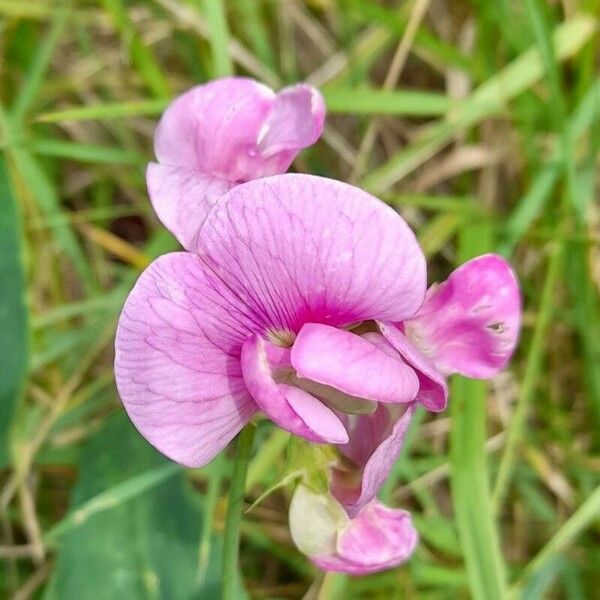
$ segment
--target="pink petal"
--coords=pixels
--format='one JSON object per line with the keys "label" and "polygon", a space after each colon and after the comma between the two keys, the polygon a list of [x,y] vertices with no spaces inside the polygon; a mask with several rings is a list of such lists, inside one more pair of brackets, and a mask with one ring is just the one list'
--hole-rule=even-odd
{"label": "pink petal", "polygon": [[[281,167],[277,172],[285,172],[291,163],[296,152],[315,143],[321,134],[324,125],[325,115],[325,105],[322,96],[316,89],[304,84],[299,84],[284,89],[277,94],[274,106],[263,126],[260,133],[259,146],[264,157],[270,158],[281,153]],[[286,160],[282,156],[289,156],[289,163],[285,165]]]}
{"label": "pink petal", "polygon": [[431,361],[418,350],[407,338],[397,325],[390,323],[378,322],[379,329],[385,338],[411,367],[415,370],[419,379],[419,391],[415,400],[429,410],[436,412],[444,410],[447,404],[448,392],[445,378]]}
{"label": "pink petal", "polygon": [[343,530],[338,536],[336,556],[316,556],[311,559],[316,565],[325,570],[344,572],[357,575],[372,573],[392,568],[406,561],[414,551],[418,542],[418,535],[412,524],[410,515],[407,511],[389,508],[376,500],[368,505],[355,517],[348,522]]}
{"label": "pink petal", "polygon": [[154,163],[150,163],[147,169],[146,178],[148,190],[153,207],[158,217],[166,228],[174,235],[184,248],[192,251],[196,250],[198,233],[210,209],[222,195],[232,188],[233,184],[224,180],[209,176],[185,167],[167,166]]}
{"label": "pink petal", "polygon": [[195,87],[178,97],[165,111],[157,129],[155,137],[155,152],[159,162],[166,165],[181,166],[233,182],[245,181],[286,171],[299,150],[315,142],[323,128],[324,105],[318,92],[308,86],[297,86],[283,90],[277,95],[267,87],[250,79],[233,77],[220,79]]}
{"label": "pink petal", "polygon": [[291,364],[300,376],[330,386],[353,396],[379,402],[403,403],[412,401],[417,394],[419,383],[417,376],[413,370],[402,362],[399,356],[392,357],[365,339],[351,332],[326,325],[308,323],[302,327],[291,350]]}
{"label": "pink petal", "polygon": [[249,311],[258,316],[268,329],[263,336],[297,333],[305,323],[312,322],[340,326],[371,319],[404,320],[415,313],[423,301],[426,275],[424,257],[412,232],[398,214],[380,201],[359,189],[341,182],[308,175],[286,174],[252,181],[235,187],[222,198],[209,214],[203,226],[199,241],[201,256],[219,276],[224,285],[242,301]]}
{"label": "pink petal", "polygon": [[247,387],[258,406],[276,423],[285,430],[315,442],[344,443],[348,442],[348,435],[342,423],[332,411],[316,398],[298,388],[277,382],[273,378],[265,347],[267,343],[255,334],[244,343],[241,355],[242,374]]}
{"label": "pink petal", "polygon": [[218,279],[208,272],[199,257],[186,253],[172,253],[160,257],[143,272],[127,299],[118,323],[115,347],[115,370],[117,387],[125,408],[136,427],[157,449],[172,459],[187,466],[196,467],[206,464],[233,438],[257,409],[246,389],[239,364],[239,348],[253,321],[237,309],[230,295]]}
{"label": "pink petal", "polygon": [[397,405],[380,405],[373,415],[361,415],[350,418],[349,443],[345,446],[339,447],[341,451],[353,461],[360,470],[360,478],[357,482],[352,476],[349,480],[342,471],[335,471],[332,483],[332,491],[344,506],[349,515],[353,517],[359,513],[361,509],[374,499],[388,476],[402,448],[407,430],[415,408],[414,402],[402,414]]}
{"label": "pink petal", "polygon": [[455,270],[445,282],[431,289],[425,303],[416,316],[405,324],[407,334],[444,374],[458,373],[475,378],[490,378],[507,364],[516,346],[520,329],[521,305],[518,282],[509,264],[501,256],[489,254],[471,260]]}

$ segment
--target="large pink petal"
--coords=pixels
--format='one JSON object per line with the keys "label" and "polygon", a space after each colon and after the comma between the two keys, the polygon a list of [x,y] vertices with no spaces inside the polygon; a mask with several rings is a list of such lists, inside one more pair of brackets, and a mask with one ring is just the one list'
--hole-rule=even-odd
{"label": "large pink petal", "polygon": [[412,401],[417,394],[419,383],[416,373],[402,361],[399,356],[393,357],[365,339],[349,331],[315,323],[308,323],[303,326],[298,335],[291,350],[291,363],[299,376],[329,386],[356,397],[375,401],[393,403],[403,403]]}
{"label": "large pink petal", "polygon": [[298,151],[316,141],[322,131],[324,115],[324,104],[319,93],[308,86],[296,86],[282,90],[279,94],[251,79],[233,77],[220,79],[195,87],[178,97],[164,113],[155,134],[155,153],[160,163],[196,169],[208,175],[228,180],[235,183],[283,172],[288,168]]}
{"label": "large pink petal", "polygon": [[471,260],[455,270],[445,282],[430,290],[426,301],[417,315],[405,324],[407,335],[435,364],[445,375],[457,372],[469,377],[480,378],[491,377],[506,365],[516,346],[520,327],[521,305],[518,282],[509,264],[501,256],[489,254]]}
{"label": "large pink petal", "polygon": [[196,467],[207,463],[231,440],[257,409],[246,389],[239,362],[239,350],[244,339],[255,326],[252,316],[239,309],[239,303],[213,274],[207,270],[198,256],[186,253],[174,253],[161,256],[143,272],[127,299],[118,324],[115,347],[115,371],[118,390],[128,414],[141,433],[159,450],[174,460],[188,466]]}
{"label": "large pink petal", "polygon": [[401,450],[415,407],[414,402],[402,413],[398,406],[381,404],[373,415],[360,415],[350,417],[349,444],[340,447],[341,451],[354,462],[359,471],[358,482],[355,474],[349,475],[341,471],[334,471],[332,483],[332,491],[344,506],[350,516],[354,517],[365,506],[375,498],[381,486],[387,478]]}
{"label": "large pink petal", "polygon": [[398,214],[380,201],[359,189],[341,182],[308,175],[288,174],[259,179],[237,186],[224,196],[208,215],[201,232],[199,242],[200,255],[222,281],[266,326],[263,337],[294,335],[305,323],[312,322],[340,326],[371,319],[404,320],[415,313],[423,302],[425,287],[425,260],[413,233]]}
{"label": "large pink petal", "polygon": [[247,387],[258,406],[276,423],[284,429],[311,441],[335,443],[347,443],[348,435],[343,425],[335,413],[313,396],[298,388],[282,383],[277,383],[273,378],[270,365],[267,357],[266,342],[258,336],[254,335],[245,342],[242,349],[241,358],[242,373]]}
{"label": "large pink petal", "polygon": [[196,170],[185,167],[169,166],[151,163],[147,167],[146,178],[149,195],[154,209],[158,217],[165,226],[177,239],[186,250],[196,250],[198,233],[209,211],[219,198],[234,186],[230,182],[203,174]]}
{"label": "large pink petal", "polygon": [[416,371],[419,379],[419,389],[416,400],[429,410],[436,412],[444,410],[447,404],[448,392],[445,378],[431,361],[418,350],[407,338],[398,326],[392,323],[378,322],[379,329],[385,338],[411,367]]}
{"label": "large pink petal", "polygon": [[342,572],[358,575],[363,575],[389,569],[406,561],[414,551],[418,542],[418,534],[412,524],[410,515],[407,511],[389,508],[375,499],[355,517],[348,522],[338,536],[336,554],[329,556],[312,556],[313,563],[325,570]]}

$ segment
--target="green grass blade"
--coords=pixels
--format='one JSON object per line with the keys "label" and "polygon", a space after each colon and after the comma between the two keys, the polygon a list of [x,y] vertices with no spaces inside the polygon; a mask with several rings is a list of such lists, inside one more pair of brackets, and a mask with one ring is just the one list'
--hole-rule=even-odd
{"label": "green grass blade", "polygon": [[22,243],[22,230],[19,209],[16,199],[13,195],[3,157],[0,154],[0,280],[2,284],[2,291],[0,295],[0,352],[2,367],[0,371],[0,466],[6,463],[8,452],[8,434],[15,408],[23,387],[29,360],[29,338],[28,315],[25,293],[26,287]]}
{"label": "green grass blade", "polygon": [[498,513],[508,488],[515,467],[517,448],[524,432],[524,428],[529,406],[533,397],[541,372],[545,337],[552,316],[554,295],[561,270],[564,248],[560,244],[555,246],[550,257],[545,282],[543,288],[532,340],[527,357],[520,393],[508,430],[505,448],[501,460],[495,484],[493,499],[496,513]]}
{"label": "green grass blade", "polygon": [[[363,182],[364,186],[374,193],[381,193],[418,167],[451,142],[456,134],[501,111],[506,107],[508,102],[529,88],[544,75],[544,64],[537,47],[526,52],[476,89],[474,93],[447,114],[445,119],[431,126],[421,138],[406,149],[391,158],[383,165],[373,171]],[[597,27],[596,21],[588,16],[578,16],[556,27],[553,36],[554,52],[558,60],[565,60],[575,54],[593,35]]]}
{"label": "green grass blade", "polygon": [[[506,597],[506,573],[500,549],[499,537],[494,520],[490,495],[486,449],[487,383],[455,376],[452,381],[450,406],[452,423],[450,441],[451,486],[456,523],[463,552],[471,596],[476,600],[496,600]],[[489,250],[492,246],[490,224],[484,222],[465,227],[461,233],[461,260],[465,260]]]}
{"label": "green grass blade", "polygon": [[557,555],[562,552],[588,527],[600,517],[600,485],[595,490],[563,524],[557,532],[528,565],[515,585],[511,590],[511,597],[516,598],[520,589],[528,579],[541,570]]}
{"label": "green grass blade", "polygon": [[278,66],[273,47],[269,38],[269,34],[262,15],[260,2],[249,2],[246,0],[235,0],[234,6],[239,18],[240,22],[244,23],[244,31],[257,57],[271,70],[276,71]]}
{"label": "green grass blade", "polygon": [[208,22],[209,36],[212,54],[213,74],[214,77],[223,77],[232,75],[234,71],[229,49],[229,32],[228,28],[224,2],[221,0],[203,0],[204,8],[204,13]]}
{"label": "green grass blade", "polygon": [[118,119],[143,116],[155,116],[161,114],[168,104],[168,100],[147,100],[145,101],[104,104],[85,106],[43,113],[37,117],[37,121],[42,122],[59,122],[66,123],[75,121],[96,120],[100,121],[105,120]]}
{"label": "green grass blade", "polygon": [[55,14],[50,31],[38,48],[34,55],[29,72],[26,75],[19,93],[12,108],[11,113],[13,120],[18,126],[32,107],[39,93],[56,46],[64,28],[70,13],[68,6],[64,6],[55,10]]}
{"label": "green grass blade", "polygon": [[[37,159],[26,150],[19,148],[15,148],[11,152],[17,171],[38,205],[42,214],[55,216],[61,212],[59,196],[56,189],[50,180]],[[64,224],[56,227],[53,232],[57,242],[73,262],[85,286],[89,290],[94,288],[94,279],[88,262],[76,237],[70,228],[66,218]]]}
{"label": "green grass blade", "polygon": [[102,4],[111,17],[120,35],[132,61],[149,90],[157,97],[167,97],[171,95],[169,83],[161,68],[154,57],[150,48],[143,42],[135,28],[121,0],[102,0]]}
{"label": "green grass blade", "polygon": [[563,148],[563,142],[557,146],[549,160],[540,170],[534,179],[527,194],[521,198],[506,223],[506,237],[500,248],[500,252],[506,256],[510,256],[533,222],[543,211],[560,176],[563,171],[565,159],[576,155],[575,147],[581,136],[588,131],[600,114],[600,80],[596,80],[585,94],[565,125],[565,137],[572,151]]}
{"label": "green grass blade", "polygon": [[443,94],[430,92],[411,90],[392,90],[361,88],[335,87],[323,87],[322,92],[329,112],[333,113],[402,115],[427,116],[442,115],[451,109],[451,100]]}
{"label": "green grass blade", "polygon": [[144,165],[148,162],[148,158],[134,151],[119,148],[80,143],[67,140],[50,139],[35,139],[28,144],[28,148],[36,154],[72,160],[84,163],[107,164]]}

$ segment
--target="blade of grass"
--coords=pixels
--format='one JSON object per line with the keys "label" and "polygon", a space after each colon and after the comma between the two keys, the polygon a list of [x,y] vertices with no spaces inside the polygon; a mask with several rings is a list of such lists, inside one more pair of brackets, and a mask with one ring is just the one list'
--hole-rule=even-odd
{"label": "blade of grass", "polygon": [[232,75],[234,71],[233,65],[229,51],[230,42],[224,3],[220,0],[203,0],[204,12],[208,23],[209,39],[212,53],[213,73],[213,77],[223,77]]}
{"label": "blade of grass", "polygon": [[150,48],[139,36],[121,0],[102,0],[102,4],[111,17],[120,34],[132,62],[137,68],[142,79],[156,98],[167,97],[171,95],[169,83],[161,68],[154,57]]}
{"label": "blade of grass", "polygon": [[498,514],[508,488],[515,466],[517,447],[523,436],[526,417],[541,373],[545,337],[552,315],[554,294],[562,267],[563,251],[563,246],[560,242],[553,249],[549,259],[546,277],[543,288],[531,343],[525,365],[525,371],[518,400],[508,430],[506,444],[501,460],[494,488],[493,501],[495,513]]}
{"label": "blade of grass", "polygon": [[[537,47],[527,51],[477,88],[474,93],[447,114],[445,118],[428,128],[421,138],[406,149],[393,156],[384,164],[373,171],[363,182],[364,187],[375,193],[382,193],[434,155],[452,141],[456,134],[469,128],[484,119],[499,113],[505,108],[508,102],[526,90],[544,75],[544,64]],[[553,33],[554,51],[557,59],[564,60],[572,56],[587,42],[597,29],[596,21],[591,17],[580,15],[558,26]]]}
{"label": "blade of grass", "polygon": [[244,32],[247,36],[258,58],[273,71],[277,70],[277,63],[261,11],[261,6],[260,2],[249,2],[246,0],[235,0],[235,9],[238,13],[238,17],[241,23],[244,23]]}
{"label": "blade of grass", "polygon": [[[452,498],[459,538],[463,551],[471,596],[476,600],[496,600],[506,597],[506,572],[500,549],[500,543],[492,509],[489,486],[487,455],[485,450],[486,438],[487,392],[486,383],[455,376],[452,381],[450,452]],[[490,223],[484,222],[464,227],[460,235],[460,257],[462,262],[492,248]]]}
{"label": "blade of grass", "polygon": [[38,95],[51,59],[58,41],[66,24],[70,12],[69,5],[67,4],[56,9],[55,14],[50,31],[38,48],[33,57],[30,69],[25,78],[13,106],[11,111],[12,119],[18,129],[26,115],[31,109]]}
{"label": "blade of grass", "polygon": [[[506,237],[500,247],[500,253],[506,256],[510,256],[533,222],[543,211],[560,176],[566,159],[576,156],[575,147],[580,137],[589,130],[600,114],[600,80],[596,80],[591,86],[571,115],[565,126],[567,146],[562,143],[557,145],[548,162],[543,165],[533,181],[528,192],[517,204],[513,212],[506,221]],[[566,150],[572,148],[571,152]]]}
{"label": "blade of grass", "polygon": [[25,293],[26,289],[22,242],[22,232],[20,214],[16,199],[13,195],[3,157],[0,155],[0,280],[2,284],[2,292],[0,294],[0,354],[2,358],[2,368],[0,372],[0,465],[5,465],[8,453],[8,434],[14,412],[24,384],[29,361],[29,337],[28,314]]}
{"label": "blade of grass", "polygon": [[519,579],[510,591],[510,598],[518,598],[520,590],[528,579],[544,568],[554,557],[562,552],[589,526],[600,517],[600,485],[595,490],[563,524],[558,531],[527,566]]}
{"label": "blade of grass", "polygon": [[37,117],[36,121],[43,122],[69,122],[87,120],[105,120],[144,116],[155,116],[161,114],[168,104],[168,100],[147,100],[143,101],[92,105],[43,113]]}
{"label": "blade of grass", "polygon": [[198,557],[198,565],[197,578],[198,584],[202,587],[207,579],[211,556],[211,547],[213,539],[213,528],[216,509],[220,491],[225,472],[226,463],[223,456],[219,455],[212,462],[207,470],[208,485],[204,500],[202,527],[199,546]]}
{"label": "blade of grass", "polygon": [[451,100],[443,94],[430,92],[410,90],[390,90],[361,88],[335,87],[331,86],[322,88],[328,111],[334,113],[408,115],[423,116],[442,115],[451,109]]}
{"label": "blade of grass", "polygon": [[67,159],[85,163],[107,164],[145,165],[149,159],[135,151],[119,148],[74,142],[69,140],[64,140],[48,138],[49,139],[34,139],[26,145],[33,153],[41,155]]}

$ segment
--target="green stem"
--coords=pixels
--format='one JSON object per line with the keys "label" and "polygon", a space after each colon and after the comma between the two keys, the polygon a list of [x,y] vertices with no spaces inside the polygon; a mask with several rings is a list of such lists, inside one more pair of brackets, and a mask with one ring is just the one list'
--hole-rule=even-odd
{"label": "green stem", "polygon": [[[500,548],[499,536],[491,505],[486,448],[486,421],[487,389],[485,381],[468,380],[457,376],[452,379],[450,453],[451,483],[454,511],[464,558],[471,596],[475,600],[497,600],[506,597],[506,572]],[[460,231],[460,259],[466,260],[493,247],[491,222],[480,220]]]}
{"label": "green stem", "polygon": [[453,381],[450,406],[452,419],[450,460],[451,464],[451,484],[455,516],[463,551],[471,595],[476,600],[495,600],[506,597],[506,575],[500,548],[499,538],[493,516],[489,490],[487,456],[485,451],[487,390],[485,382],[455,377]]}
{"label": "green stem", "polygon": [[235,600],[239,599],[238,587],[239,575],[238,560],[239,548],[245,481],[256,429],[253,424],[248,424],[241,432],[238,437],[236,455],[233,473],[230,485],[228,506],[225,526],[222,571],[222,600]]}

